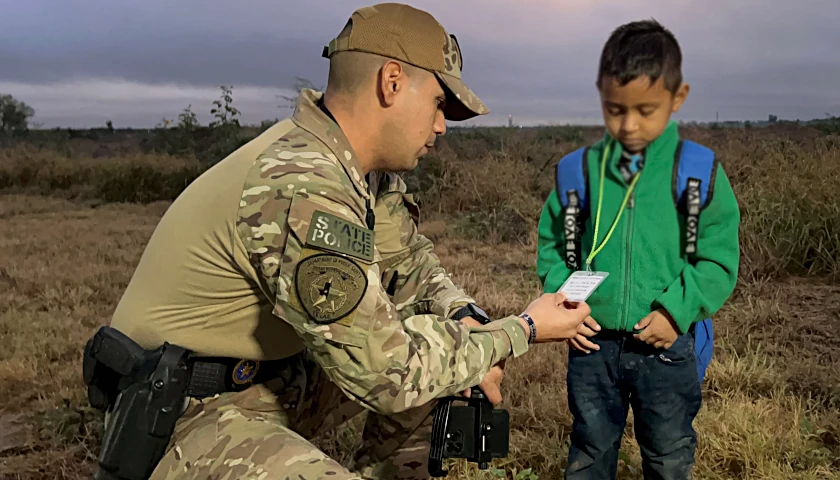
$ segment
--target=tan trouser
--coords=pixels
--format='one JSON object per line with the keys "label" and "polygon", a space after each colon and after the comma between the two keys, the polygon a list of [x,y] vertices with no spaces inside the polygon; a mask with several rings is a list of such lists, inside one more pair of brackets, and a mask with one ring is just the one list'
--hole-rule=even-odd
{"label": "tan trouser", "polygon": [[333,479],[429,479],[427,468],[433,404],[399,414],[386,416],[368,412],[360,449],[355,453],[353,471],[348,470],[318,449],[308,440],[339,425],[363,411],[363,407],[349,399],[326,375],[316,363],[304,353],[290,359],[278,372],[278,378],[238,393],[228,393],[201,401],[193,399],[177,425],[167,451],[152,475],[150,480],[195,479]]}

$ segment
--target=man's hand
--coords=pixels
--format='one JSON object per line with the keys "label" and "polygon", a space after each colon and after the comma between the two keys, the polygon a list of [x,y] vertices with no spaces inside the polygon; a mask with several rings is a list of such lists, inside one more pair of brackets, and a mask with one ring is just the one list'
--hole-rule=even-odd
{"label": "man's hand", "polygon": [[588,337],[592,337],[598,333],[601,329],[600,325],[590,316],[588,316],[581,325],[578,326],[576,336],[568,340],[570,347],[588,354],[593,350],[600,350],[600,347],[596,344],[588,340]]}
{"label": "man's hand", "polygon": [[657,348],[669,349],[677,338],[679,334],[678,329],[673,319],[668,312],[663,309],[658,309],[645,317],[633,327],[637,330],[643,330],[639,333],[634,335],[635,340],[636,339],[652,345]]}
{"label": "man's hand", "polygon": [[482,324],[471,316],[467,316],[460,320],[460,322],[469,326],[482,326]]}
{"label": "man's hand", "polygon": [[[525,311],[533,320],[536,331],[536,337],[532,343],[556,342],[568,340],[577,336],[579,327],[589,316],[591,309],[585,302],[567,302],[565,293],[557,292],[552,294],[544,294],[529,304]],[[520,318],[520,324],[526,333],[530,335],[530,326],[524,319]]]}
{"label": "man's hand", "polygon": [[[505,365],[505,360],[492,367],[479,386],[489,401],[495,406],[501,403],[502,399],[500,391],[501,382],[504,374],[503,370]],[[465,317],[460,321],[469,326],[481,326],[481,323],[471,317]],[[462,396],[469,398],[472,390],[468,388],[461,392]]]}
{"label": "man's hand", "polygon": [[[496,407],[502,400],[500,389],[502,379],[504,374],[503,370],[504,366],[504,360],[492,367],[489,372],[478,386],[483,392],[489,401]],[[471,398],[471,389],[469,388],[460,393],[461,395],[467,398]]]}

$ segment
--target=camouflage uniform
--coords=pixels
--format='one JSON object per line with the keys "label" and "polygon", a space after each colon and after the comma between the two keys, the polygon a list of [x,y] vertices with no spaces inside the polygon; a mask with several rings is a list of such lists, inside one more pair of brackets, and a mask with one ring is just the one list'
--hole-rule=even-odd
{"label": "camouflage uniform", "polygon": [[[376,171],[365,177],[351,145],[336,123],[319,107],[320,93],[307,90],[301,94],[293,116],[278,123],[210,169],[187,188],[163,217],[114,316],[113,325],[149,349],[165,340],[196,351],[196,355],[233,357],[258,361],[246,373],[271,370],[268,380],[241,391],[190,399],[166,452],[152,479],[195,478],[426,478],[431,412],[438,397],[452,395],[479,383],[495,363],[528,350],[527,335],[514,315],[477,328],[447,319],[459,308],[474,301],[453,283],[433,252],[433,243],[417,232],[418,208],[399,175]],[[363,44],[380,21],[409,28],[441,29],[436,74],[458,99],[447,115],[457,119],[487,111],[461,81],[457,43],[425,12],[393,4],[363,8],[353,14],[353,28],[331,43],[324,55]],[[307,441],[364,411],[368,412],[361,446],[349,471]],[[404,45],[382,53],[400,59]],[[368,207],[374,212],[375,224],[368,229]]]}

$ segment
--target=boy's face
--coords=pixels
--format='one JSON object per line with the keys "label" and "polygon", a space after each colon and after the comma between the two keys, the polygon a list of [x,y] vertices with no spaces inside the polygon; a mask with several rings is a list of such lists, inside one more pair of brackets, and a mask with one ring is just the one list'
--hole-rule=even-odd
{"label": "boy's face", "polygon": [[614,77],[606,77],[601,80],[599,88],[605,125],[610,134],[624,145],[625,149],[635,154],[641,151],[664,131],[672,114],[678,112],[688,94],[689,88],[688,84],[683,83],[674,95],[664,87],[663,76],[651,85],[650,78],[645,76],[635,79],[624,86],[620,86]]}

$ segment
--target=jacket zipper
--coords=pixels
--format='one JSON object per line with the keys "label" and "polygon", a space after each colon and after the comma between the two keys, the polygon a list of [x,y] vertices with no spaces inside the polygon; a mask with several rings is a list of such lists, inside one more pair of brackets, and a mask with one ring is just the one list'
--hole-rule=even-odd
{"label": "jacket zipper", "polygon": [[631,243],[632,225],[634,213],[634,202],[635,192],[632,192],[628,202],[627,209],[626,241],[625,281],[624,284],[624,307],[622,313],[622,318],[620,326],[620,330],[625,330],[629,311],[629,296],[632,250],[631,252],[632,241]]}

